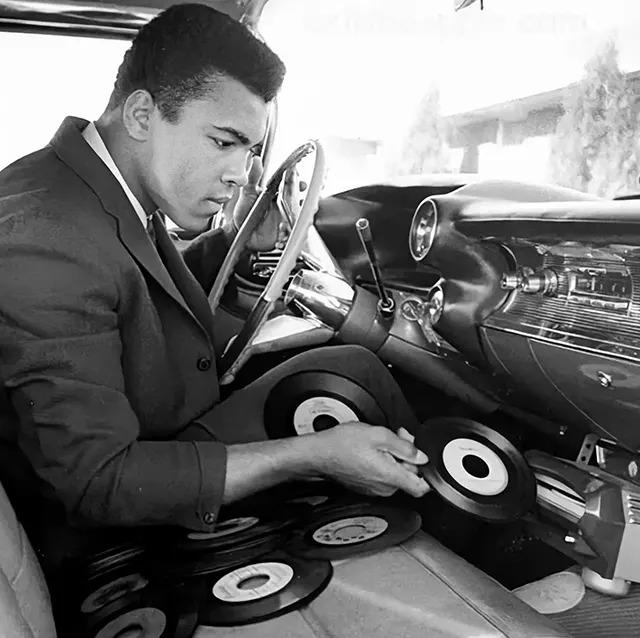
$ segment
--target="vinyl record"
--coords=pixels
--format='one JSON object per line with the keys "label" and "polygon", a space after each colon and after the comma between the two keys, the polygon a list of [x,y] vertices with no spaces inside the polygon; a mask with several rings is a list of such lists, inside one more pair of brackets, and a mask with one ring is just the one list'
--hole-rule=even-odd
{"label": "vinyl record", "polygon": [[78,629],[74,629],[73,635],[84,638],[122,638],[126,636],[140,636],[146,638],[190,638],[196,630],[198,623],[198,602],[195,597],[180,595],[170,589],[161,590],[157,588],[143,592],[135,592],[121,598],[101,610],[82,619],[78,625]]}
{"label": "vinyl record", "polygon": [[351,380],[334,373],[324,372],[301,372],[286,377],[273,387],[265,403],[264,414],[265,428],[270,438],[274,439],[294,436],[326,430],[338,424],[353,421],[359,421],[373,425],[388,426],[388,420],[374,397],[365,389]]}
{"label": "vinyl record", "polygon": [[521,517],[534,506],[536,489],[534,476],[524,457],[511,442],[499,433],[482,424],[469,419],[455,418],[440,418],[426,421],[419,429],[415,438],[415,445],[427,454],[429,462],[420,468],[422,475],[439,495],[456,507],[487,521],[500,522],[512,521]]}
{"label": "vinyl record", "polygon": [[293,557],[283,553],[275,553],[263,558],[260,562],[249,564],[234,570],[221,572],[208,578],[206,598],[200,612],[200,623],[204,625],[217,626],[242,625],[262,621],[291,611],[309,602],[319,594],[329,582],[333,572],[331,564],[327,561],[310,561]]}
{"label": "vinyl record", "polygon": [[101,584],[94,583],[92,587],[86,589],[93,589],[85,596],[80,604],[80,611],[85,614],[95,613],[102,608],[113,603],[122,597],[144,589],[149,585],[149,581],[139,573],[133,573],[120,576]]}
{"label": "vinyl record", "polygon": [[397,545],[409,539],[421,528],[421,516],[416,512],[380,504],[368,504],[348,505],[320,511],[294,532],[290,541],[287,545],[287,551],[293,555],[307,559],[341,560],[367,552],[380,550]]}
{"label": "vinyl record", "polygon": [[233,569],[247,563],[251,562],[284,546],[287,540],[287,535],[277,532],[238,546],[232,546],[227,548],[181,554],[169,554],[166,558],[159,557],[150,568],[150,573],[160,579],[168,581],[187,579],[205,575],[228,569]]}
{"label": "vinyl record", "polygon": [[67,582],[74,584],[66,594],[70,605],[74,609],[79,608],[83,614],[91,614],[108,605],[123,596],[144,589],[149,583],[142,575],[144,548],[136,544],[125,544],[102,550],[95,555],[78,558],[65,568],[70,577]]}
{"label": "vinyl record", "polygon": [[318,512],[337,507],[358,504],[366,501],[366,497],[351,491],[339,484],[333,482],[321,480],[322,481],[310,481],[286,485],[280,493],[280,502],[287,513],[296,519],[296,526],[299,521]]}
{"label": "vinyl record", "polygon": [[136,541],[131,541],[110,546],[106,546],[95,552],[76,557],[69,562],[68,568],[79,581],[89,581],[102,578],[123,570],[130,570],[132,566],[139,565],[145,552],[145,548],[143,544]]}
{"label": "vinyl record", "polygon": [[222,518],[211,533],[192,532],[181,529],[174,529],[155,540],[155,549],[161,552],[195,553],[240,547],[246,544],[285,530],[293,524],[292,519],[285,515],[281,506],[275,506],[271,515],[261,512],[254,516],[244,514],[236,516],[232,514],[227,518]]}

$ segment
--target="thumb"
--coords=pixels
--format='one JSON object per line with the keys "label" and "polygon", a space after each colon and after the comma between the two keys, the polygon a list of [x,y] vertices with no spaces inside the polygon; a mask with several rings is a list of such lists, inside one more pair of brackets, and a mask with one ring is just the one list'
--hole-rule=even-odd
{"label": "thumb", "polygon": [[411,442],[406,440],[395,434],[392,434],[392,436],[388,438],[386,450],[396,458],[401,461],[405,461],[417,465],[423,465],[427,463],[428,459],[427,455],[416,447]]}
{"label": "thumb", "polygon": [[412,443],[414,443],[415,438],[416,437],[403,427],[401,427],[397,430],[396,434],[401,438]]}

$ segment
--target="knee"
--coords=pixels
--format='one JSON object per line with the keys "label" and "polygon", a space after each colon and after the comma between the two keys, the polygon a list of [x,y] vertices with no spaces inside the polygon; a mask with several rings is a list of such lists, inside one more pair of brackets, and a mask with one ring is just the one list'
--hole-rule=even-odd
{"label": "knee", "polygon": [[375,354],[363,346],[347,344],[348,345],[338,345],[321,348],[317,352],[326,352],[326,356],[335,357],[342,361],[347,361],[351,362],[355,365],[372,366],[385,366]]}
{"label": "knee", "polygon": [[379,377],[381,374],[384,378],[389,372],[386,365],[373,352],[362,346],[361,345],[340,345],[323,348],[328,353],[321,359],[322,363],[328,363],[339,372],[341,371],[347,374],[354,373],[360,377],[364,374],[366,378],[373,376]]}

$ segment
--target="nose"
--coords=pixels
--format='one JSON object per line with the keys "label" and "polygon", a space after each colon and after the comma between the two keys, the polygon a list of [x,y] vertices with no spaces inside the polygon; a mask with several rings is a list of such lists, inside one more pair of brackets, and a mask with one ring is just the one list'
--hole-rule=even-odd
{"label": "nose", "polygon": [[251,153],[240,152],[233,153],[225,167],[225,170],[223,174],[222,181],[226,184],[242,188],[248,184],[249,172],[251,164]]}

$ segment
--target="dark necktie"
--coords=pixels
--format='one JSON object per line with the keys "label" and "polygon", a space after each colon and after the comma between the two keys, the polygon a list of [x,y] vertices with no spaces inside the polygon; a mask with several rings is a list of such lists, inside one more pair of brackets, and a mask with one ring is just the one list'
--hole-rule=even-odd
{"label": "dark necktie", "polygon": [[212,339],[213,339],[212,326],[213,319],[206,294],[189,270],[182,256],[174,245],[159,214],[155,212],[151,217],[148,227],[148,233],[151,240],[154,244],[160,258],[171,278],[186,302]]}

